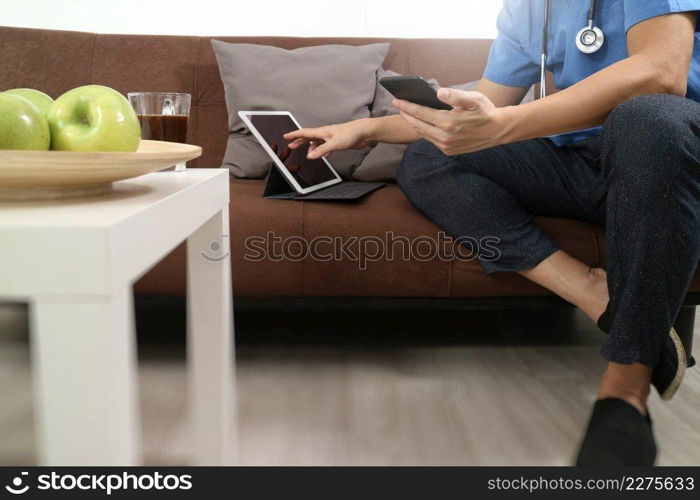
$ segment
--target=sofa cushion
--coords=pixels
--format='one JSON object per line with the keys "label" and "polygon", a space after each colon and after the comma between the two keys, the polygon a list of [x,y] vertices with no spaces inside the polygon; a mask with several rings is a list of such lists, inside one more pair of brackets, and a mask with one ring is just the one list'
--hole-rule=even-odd
{"label": "sofa cushion", "polygon": [[92,51],[97,35],[90,33],[6,27],[2,26],[0,30],[0,91],[21,87],[27,87],[43,91],[54,98],[73,88],[91,83],[90,76],[93,55]]}
{"label": "sofa cushion", "polygon": [[[233,44],[212,40],[225,90],[230,134],[223,164],[237,177],[263,178],[272,165],[272,161],[248,130],[238,115],[239,110],[290,110],[303,127],[314,127],[369,117],[375,89],[375,76],[387,54],[390,44],[383,43],[353,47],[342,45],[329,45],[291,50],[252,44]],[[339,152],[331,162],[342,176],[349,178],[369,149]]]}
{"label": "sofa cushion", "polygon": [[[384,187],[358,203],[305,202],[263,199],[264,181],[237,179],[231,182],[231,203],[230,207],[233,289],[235,297],[371,296],[384,297],[476,297],[548,295],[548,291],[513,273],[497,273],[487,276],[475,260],[443,259],[444,255],[428,255],[424,250],[431,239],[439,242],[439,229],[414,208],[395,185]],[[606,250],[603,229],[589,223],[565,219],[538,217],[535,221],[566,251],[591,266],[605,265]],[[185,296],[185,246],[180,246],[137,283],[136,291],[141,294]],[[395,241],[393,256],[373,257],[378,241]],[[325,255],[301,256],[301,246],[315,241]],[[412,258],[403,259],[401,242],[404,237],[413,245]],[[334,259],[324,260],[331,244],[346,244]],[[700,292],[700,274],[696,274],[690,291]],[[366,249],[364,262],[359,259],[361,246]],[[266,255],[260,249],[276,247]]]}

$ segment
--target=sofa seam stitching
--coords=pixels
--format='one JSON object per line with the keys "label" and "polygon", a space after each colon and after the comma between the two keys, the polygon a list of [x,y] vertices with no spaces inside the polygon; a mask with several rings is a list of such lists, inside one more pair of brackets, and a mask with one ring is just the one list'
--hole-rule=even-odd
{"label": "sofa seam stitching", "polygon": [[[303,296],[308,296],[308,292],[307,287],[305,270],[308,257],[308,255],[303,259],[301,261],[301,275]],[[299,202],[301,206],[300,210],[301,212],[301,235],[302,241],[305,241],[305,205],[303,200]]]}
{"label": "sofa seam stitching", "polygon": [[98,35],[99,34],[95,33],[93,35],[91,48],[90,53],[88,72],[87,76],[88,78],[88,84],[92,84],[93,82],[92,74],[93,72],[93,66],[94,56],[96,41]]}
{"label": "sofa seam stitching", "polygon": [[405,45],[404,56],[404,69],[406,74],[410,74],[409,60],[410,44],[408,42],[403,45]]}
{"label": "sofa seam stitching", "polygon": [[[199,37],[197,45],[197,53],[194,74],[193,89],[193,93],[198,102],[194,105],[197,107],[197,114],[196,118],[194,122],[194,127],[193,136],[194,142],[198,142],[197,138],[198,138],[199,111],[198,92],[198,77],[200,61],[201,47],[202,37]],[[199,162],[199,158],[194,160],[194,167],[198,167]]]}

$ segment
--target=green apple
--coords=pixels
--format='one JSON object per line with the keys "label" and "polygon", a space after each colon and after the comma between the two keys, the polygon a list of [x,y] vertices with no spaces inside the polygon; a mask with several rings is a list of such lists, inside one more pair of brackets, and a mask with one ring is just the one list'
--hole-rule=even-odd
{"label": "green apple", "polygon": [[54,101],[50,96],[40,91],[28,88],[18,88],[16,89],[7,90],[5,93],[22,97],[30,101],[37,107],[44,117],[47,117],[49,111]]}
{"label": "green apple", "polygon": [[47,121],[36,106],[22,97],[4,93],[0,93],[0,149],[25,150],[48,150],[50,143],[50,134]]}
{"label": "green apple", "polygon": [[48,121],[51,132],[51,149],[58,150],[89,152],[132,152],[137,150],[141,135],[140,125],[134,110],[124,96],[115,90],[105,86],[95,85],[87,85],[70,90],[56,99],[48,115]]}

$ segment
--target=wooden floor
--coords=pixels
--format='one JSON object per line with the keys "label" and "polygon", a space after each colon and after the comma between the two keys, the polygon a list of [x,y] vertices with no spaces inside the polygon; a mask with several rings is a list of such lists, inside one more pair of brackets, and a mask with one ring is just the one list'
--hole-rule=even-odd
{"label": "wooden floor", "polygon": [[[594,399],[596,382],[604,364],[597,351],[605,337],[578,312],[525,310],[492,312],[323,314],[238,315],[237,319],[239,414],[238,463],[246,465],[565,465],[571,462]],[[141,324],[139,348],[145,459],[148,465],[187,465],[190,447],[184,416],[185,404],[184,335],[180,326],[181,312],[161,311]],[[26,308],[3,305],[0,309],[0,465],[29,465],[35,463],[28,347],[26,339]],[[669,404],[652,397],[651,410],[661,453],[660,465],[700,465],[700,370],[690,370],[678,395]],[[696,346],[700,346],[700,329],[696,329]]]}

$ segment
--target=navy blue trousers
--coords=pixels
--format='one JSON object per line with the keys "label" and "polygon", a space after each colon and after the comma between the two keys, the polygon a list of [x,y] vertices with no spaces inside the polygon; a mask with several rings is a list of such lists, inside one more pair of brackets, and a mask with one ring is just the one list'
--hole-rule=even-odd
{"label": "navy blue trousers", "polygon": [[550,216],[576,219],[605,225],[608,248],[607,276],[610,296],[611,330],[602,354],[610,361],[628,364],[636,361],[653,367],[659,358],[661,344],[676,318],[700,258],[700,104],[688,99],[669,95],[647,95],[634,98],[618,106],[610,113],[600,135],[572,145],[559,147],[547,139],[528,140],[461,155],[447,156],[426,140],[415,141],[408,147],[397,175],[399,186],[414,205],[453,238],[498,238],[498,258],[479,259],[487,273],[531,269],[558,249],[557,244],[533,222],[533,216]]}

